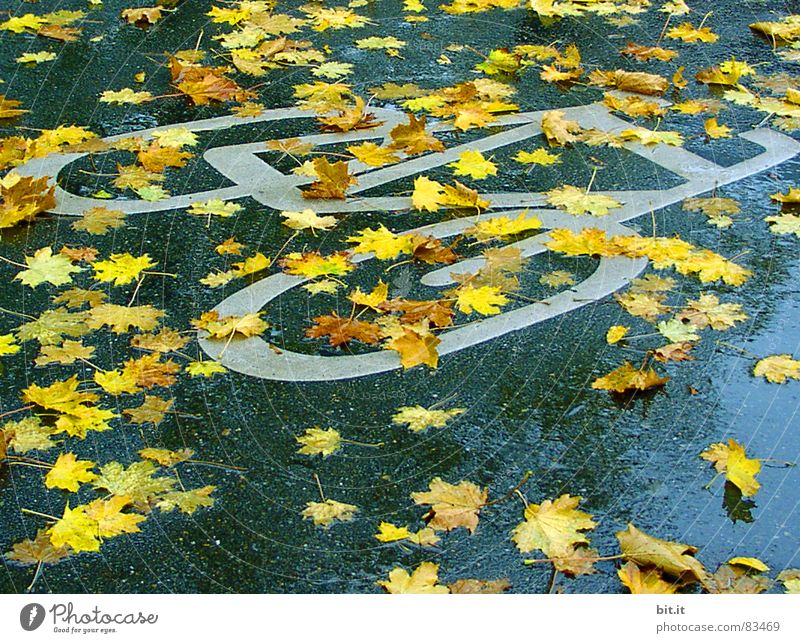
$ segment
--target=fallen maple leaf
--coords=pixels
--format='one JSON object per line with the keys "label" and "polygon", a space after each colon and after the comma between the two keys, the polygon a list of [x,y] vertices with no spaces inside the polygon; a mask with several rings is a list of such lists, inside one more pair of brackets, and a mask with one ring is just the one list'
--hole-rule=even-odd
{"label": "fallen maple leaf", "polygon": [[388,146],[392,149],[400,149],[409,155],[417,155],[427,151],[442,152],[445,148],[443,143],[425,129],[427,117],[423,116],[419,119],[409,112],[408,116],[409,122],[407,125],[399,124],[390,131],[390,136],[393,142]]}
{"label": "fallen maple leaf", "polygon": [[298,451],[298,453],[309,455],[322,455],[323,458],[330,456],[341,448],[341,434],[334,429],[322,429],[318,427],[307,428],[304,435],[294,438],[302,446]]}
{"label": "fallen maple leaf", "polygon": [[322,132],[347,132],[356,130],[369,129],[380,126],[382,122],[375,119],[375,115],[365,110],[365,103],[363,98],[356,96],[354,105],[339,111],[338,115],[332,116],[318,117],[318,121],[321,125]]}
{"label": "fallen maple leaf", "polygon": [[430,527],[436,530],[443,530],[448,531],[461,527],[466,528],[470,533],[474,533],[478,525],[480,510],[487,502],[488,490],[484,489],[469,481],[462,481],[455,485],[446,482],[437,476],[429,484],[430,491],[424,492],[415,492],[410,495],[417,505],[430,505],[430,509],[424,517]]}
{"label": "fallen maple leaf", "polygon": [[100,539],[112,537],[125,533],[136,533],[140,531],[138,524],[146,520],[145,516],[133,513],[122,513],[122,509],[130,504],[131,499],[124,496],[114,496],[109,499],[97,499],[86,505],[85,510],[86,515],[97,523],[97,533]]}
{"label": "fallen maple leaf", "polygon": [[201,488],[178,491],[171,490],[158,497],[156,505],[162,512],[169,512],[177,508],[183,513],[189,515],[193,514],[196,510],[202,507],[210,507],[214,505],[215,499],[210,497],[211,493],[217,488],[212,485],[208,485]]}
{"label": "fallen maple leaf", "polygon": [[85,514],[85,506],[79,506],[72,510],[67,502],[62,516],[48,531],[53,547],[58,548],[68,546],[77,553],[84,551],[97,552],[100,548],[100,542],[98,538],[98,522]]}
{"label": "fallen maple leaf", "polygon": [[410,574],[402,568],[395,568],[389,573],[388,580],[377,581],[377,584],[384,588],[389,594],[447,594],[451,591],[445,586],[438,584],[438,564],[427,562],[423,562]]}
{"label": "fallen maple leaf", "polygon": [[474,311],[483,315],[494,315],[501,313],[500,306],[506,305],[509,301],[507,297],[500,292],[500,288],[491,286],[487,286],[475,287],[469,284],[467,284],[453,291],[457,299],[456,305],[461,313],[470,314]]}
{"label": "fallen maple leaf", "polygon": [[447,585],[451,594],[500,594],[511,588],[511,584],[507,577],[495,580],[460,579]]}
{"label": "fallen maple leaf", "polygon": [[386,347],[399,353],[402,367],[406,369],[422,364],[428,365],[432,368],[438,368],[438,352],[436,348],[442,341],[429,332],[425,333],[418,333],[415,329],[405,328],[402,335],[393,338],[387,343]]}
{"label": "fallen maple leaf", "polygon": [[625,393],[631,391],[643,391],[662,386],[669,381],[669,377],[659,377],[652,368],[644,369],[638,369],[626,361],[623,365],[604,376],[596,379],[592,384],[592,389],[600,389],[618,393]]}
{"label": "fallen maple leaf", "polygon": [[590,514],[576,509],[582,498],[565,494],[554,501],[546,500],[540,505],[528,503],[524,512],[525,520],[512,530],[512,538],[521,552],[526,553],[537,549],[543,551],[548,558],[552,558],[568,555],[576,544],[585,544],[589,542],[587,536],[582,532],[593,529],[596,525]]}
{"label": "fallen maple leaf", "polygon": [[5,554],[6,558],[22,565],[55,564],[68,557],[71,553],[71,549],[66,544],[56,548],[51,541],[48,529],[39,529],[34,539],[26,539],[14,544],[11,551]]}
{"label": "fallen maple leaf", "polygon": [[305,509],[300,513],[304,518],[312,520],[315,525],[319,525],[327,527],[337,521],[346,522],[353,520],[354,516],[359,510],[355,505],[339,502],[331,499],[327,499],[321,502],[308,502]]}
{"label": "fallen maple leaf", "polygon": [[317,180],[311,183],[307,190],[302,191],[302,196],[307,199],[346,199],[346,190],[349,186],[357,184],[358,180],[348,172],[348,163],[344,161],[337,161],[331,164],[326,157],[322,156],[313,160],[313,166],[317,176]]}
{"label": "fallen maple leaf", "polygon": [[547,192],[547,202],[573,215],[589,214],[593,216],[604,216],[612,209],[622,207],[620,203],[615,199],[606,195],[591,193],[571,185],[565,185]]}
{"label": "fallen maple leaf", "polygon": [[680,584],[666,581],[662,578],[658,571],[654,569],[643,570],[633,562],[629,561],[619,569],[617,573],[620,580],[625,587],[629,589],[632,594],[674,594],[680,588]]}
{"label": "fallen maple leaf", "polygon": [[94,481],[98,476],[90,470],[97,464],[95,462],[86,460],[77,460],[75,453],[61,453],[58,458],[50,470],[45,477],[44,481],[47,488],[58,488],[73,492],[77,492],[82,483]]}
{"label": "fallen maple leaf", "polygon": [[468,150],[461,152],[458,160],[447,165],[454,169],[455,176],[468,176],[474,179],[483,179],[488,176],[497,174],[497,166],[492,161],[485,158],[479,150]]}
{"label": "fallen maple leaf", "polygon": [[330,315],[324,315],[313,318],[314,325],[306,330],[306,336],[312,338],[329,337],[329,343],[333,346],[344,344],[354,339],[367,344],[377,344],[381,337],[381,330],[376,324],[355,319],[339,317],[338,313],[334,312]]}
{"label": "fallen maple leaf", "polygon": [[698,550],[694,547],[681,543],[661,540],[651,536],[639,530],[632,524],[628,524],[627,529],[616,533],[624,558],[644,568],[654,567],[675,578],[702,581],[708,576],[702,564],[692,555]]}
{"label": "fallen maple leaf", "polygon": [[137,461],[126,468],[120,462],[111,462],[101,467],[99,475],[93,483],[93,487],[105,490],[115,496],[129,497],[133,503],[146,503],[152,498],[171,489],[178,481],[172,477],[153,477],[160,470],[150,461]]}
{"label": "fallen maple leaf", "polygon": [[96,280],[103,282],[113,282],[115,286],[124,285],[138,279],[141,272],[156,265],[149,256],[147,253],[137,258],[128,253],[120,253],[116,254],[112,254],[108,260],[99,261],[92,263]]}
{"label": "fallen maple leaf", "polygon": [[727,444],[719,443],[712,444],[709,448],[700,454],[701,458],[712,463],[717,472],[725,475],[726,479],[741,490],[743,497],[754,496],[761,486],[755,479],[755,475],[761,470],[761,462],[757,459],[746,458],[745,450],[743,446],[731,438]]}
{"label": "fallen maple leaf", "polygon": [[465,408],[455,408],[447,410],[431,409],[426,409],[418,404],[412,407],[406,406],[398,408],[396,412],[392,417],[392,423],[400,425],[405,424],[412,431],[416,433],[425,431],[429,428],[443,428],[449,420],[465,412]]}
{"label": "fallen maple leaf", "polygon": [[33,288],[43,283],[49,283],[57,286],[72,282],[72,273],[80,272],[84,269],[73,265],[69,259],[60,254],[53,254],[52,248],[44,247],[35,251],[32,257],[26,255],[25,259],[28,269],[19,272],[14,278]]}
{"label": "fallen maple leaf", "polygon": [[161,310],[157,309],[150,305],[136,306],[126,306],[105,303],[92,308],[88,314],[87,324],[91,328],[98,329],[104,326],[109,326],[114,333],[119,334],[128,332],[131,327],[147,331],[155,328],[159,324],[159,320],[165,313]]}
{"label": "fallen maple leaf", "polygon": [[542,115],[541,127],[547,141],[550,146],[561,146],[578,141],[578,134],[583,130],[577,122],[564,119],[564,112],[555,110],[546,112]]}

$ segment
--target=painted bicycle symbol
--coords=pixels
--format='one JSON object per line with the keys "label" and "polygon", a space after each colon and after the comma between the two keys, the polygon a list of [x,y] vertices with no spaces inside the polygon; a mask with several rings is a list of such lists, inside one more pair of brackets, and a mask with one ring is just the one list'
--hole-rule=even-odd
{"label": "painted bicycle symbol", "polygon": [[[263,142],[220,146],[206,150],[203,158],[233,186],[171,197],[160,201],[114,200],[113,207],[128,213],[143,213],[185,208],[197,201],[250,197],[275,210],[302,210],[309,207],[320,213],[408,210],[411,206],[410,197],[378,197],[360,196],[368,190],[455,161],[465,149],[489,151],[540,135],[543,110],[499,117],[495,125],[505,128],[498,133],[436,153],[412,158],[379,170],[351,160],[350,171],[360,179],[345,202],[303,199],[300,189],[314,179],[282,173],[256,155],[265,151]],[[509,192],[481,194],[491,202],[491,210],[516,216],[515,208],[541,220],[544,229],[569,228],[576,232],[589,225],[612,235],[636,235],[623,222],[765,170],[786,161],[800,152],[800,142],[773,130],[762,127],[738,136],[763,148],[764,152],[730,167],[722,167],[684,149],[661,144],[648,147],[630,141],[623,145],[630,151],[686,180],[670,189],[598,192],[613,197],[623,205],[603,218],[580,219],[550,208],[542,193]],[[200,345],[207,355],[231,370],[258,378],[287,381],[319,381],[355,378],[401,368],[397,352],[385,350],[359,355],[325,356],[273,350],[265,340],[255,337],[227,344],[200,337]],[[438,353],[444,356],[575,310],[621,289],[646,268],[647,259],[602,258],[594,272],[578,285],[537,302],[439,334]],[[306,278],[279,273],[264,278],[224,299],[215,308],[223,317],[259,311],[283,293],[306,282]],[[390,129],[406,120],[403,113],[387,109],[373,109],[382,126],[371,130],[302,136],[300,140],[320,146],[380,138],[388,144]],[[228,116],[195,121],[180,125],[192,131],[222,130],[260,122],[311,118],[307,112],[290,108],[270,110],[250,119]],[[585,129],[593,128],[612,133],[630,128],[630,123],[612,115],[601,102],[561,110]],[[27,175],[57,177],[61,170],[85,154],[71,152],[33,160],[18,170]],[[56,186],[54,213],[78,216],[89,208],[109,205],[108,201],[74,195]],[[477,273],[485,260],[473,258],[426,273],[421,280],[425,286],[443,287],[453,283],[449,273]],[[407,230],[444,239],[461,233],[474,222],[470,217]],[[550,238],[546,232],[513,244],[526,258],[548,251],[543,244]],[[429,128],[436,133],[451,130],[452,126],[442,122]],[[144,139],[167,127],[135,132]],[[351,257],[354,264],[372,259],[372,254]],[[103,139],[109,142],[130,136],[125,134]]]}

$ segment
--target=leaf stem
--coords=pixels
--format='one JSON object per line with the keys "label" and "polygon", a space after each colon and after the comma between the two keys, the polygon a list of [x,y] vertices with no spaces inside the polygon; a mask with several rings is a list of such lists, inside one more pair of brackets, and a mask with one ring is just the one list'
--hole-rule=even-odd
{"label": "leaf stem", "polygon": [[16,409],[0,413],[0,418],[2,418],[21,412],[32,409],[34,405],[27,405]]}
{"label": "leaf stem", "polygon": [[25,264],[22,264],[18,262],[14,261],[3,256],[0,256],[0,260],[9,264],[15,266],[27,269],[29,266]]}
{"label": "leaf stem", "polygon": [[360,446],[374,448],[379,448],[384,446],[385,442],[373,443],[368,443],[352,440],[341,438],[339,442]]}
{"label": "leaf stem", "polygon": [[46,514],[29,509],[23,507],[20,510],[21,512],[26,514],[33,515],[45,518],[52,521],[58,522],[60,519],[51,515]]}
{"label": "leaf stem", "polygon": [[241,467],[216,462],[201,460],[190,459],[183,462],[190,464],[194,464],[214,467],[226,470],[229,470],[245,472],[249,470],[248,469]]}
{"label": "leaf stem", "polygon": [[320,496],[323,502],[326,502],[326,500],[319,476],[315,473],[313,475],[320,494]]}
{"label": "leaf stem", "polygon": [[485,504],[483,507],[484,508],[503,502],[511,498],[515,493],[519,493],[527,508],[527,502],[523,495],[518,490],[526,483],[531,476],[533,472],[528,469],[518,484],[502,497]]}

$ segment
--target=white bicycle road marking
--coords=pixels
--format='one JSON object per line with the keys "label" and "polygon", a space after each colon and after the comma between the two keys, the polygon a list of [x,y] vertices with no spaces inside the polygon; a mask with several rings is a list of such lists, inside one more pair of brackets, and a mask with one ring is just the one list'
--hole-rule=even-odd
{"label": "white bicycle road marking", "polygon": [[[91,207],[110,206],[128,213],[156,212],[184,208],[197,201],[251,197],[274,210],[301,210],[309,207],[319,213],[380,212],[400,211],[412,208],[410,197],[359,197],[367,190],[456,161],[463,150],[474,149],[486,152],[540,135],[543,111],[500,116],[495,124],[508,128],[496,134],[377,170],[351,160],[350,171],[359,177],[359,184],[350,190],[346,202],[303,199],[300,189],[314,179],[281,173],[255,155],[266,151],[263,142],[229,145],[207,149],[203,159],[235,185],[229,187],[170,197],[156,202],[126,199],[106,200],[77,196],[56,186],[54,214],[79,215]],[[649,147],[629,141],[623,147],[685,179],[683,184],[664,190],[602,191],[623,204],[604,217],[575,217],[547,207],[543,193],[508,192],[480,194],[491,202],[490,212],[527,209],[527,216],[540,218],[545,229],[569,228],[577,232],[587,227],[600,228],[610,235],[636,235],[621,223],[778,165],[800,152],[800,144],[792,138],[764,127],[739,136],[764,148],[764,152],[728,168],[722,167],[682,148],[660,145]],[[290,381],[319,381],[355,378],[401,368],[397,352],[384,350],[358,355],[322,356],[272,349],[264,339],[256,337],[226,342],[199,337],[203,352],[233,371],[263,379]],[[597,301],[624,287],[647,267],[646,259],[602,258],[594,272],[577,286],[537,302],[440,333],[439,355],[444,356],[530,326]],[[263,278],[226,298],[214,308],[222,317],[259,311],[280,295],[308,280],[281,273]],[[254,118],[227,116],[149,129],[133,133],[144,138],[171,127],[185,127],[192,131],[222,130],[241,125],[312,117],[308,112],[290,108],[269,110]],[[375,139],[390,142],[389,131],[406,120],[405,114],[394,110],[374,108],[376,118],[385,122],[376,129],[351,132],[300,136],[301,141],[320,146]],[[615,133],[632,125],[610,114],[603,104],[593,104],[562,109],[568,118],[584,127]],[[35,159],[17,169],[22,175],[53,177],[85,153],[69,153]],[[453,283],[450,273],[475,273],[484,263],[482,258],[474,258],[428,272],[421,280],[424,285],[442,287]],[[445,238],[458,234],[475,222],[472,216],[405,231]],[[547,232],[513,244],[527,258],[546,251]],[[453,129],[451,125],[437,122],[428,129],[441,132]],[[373,259],[371,255],[356,255],[351,259],[357,263]],[[130,136],[125,134],[103,139],[110,142]]]}

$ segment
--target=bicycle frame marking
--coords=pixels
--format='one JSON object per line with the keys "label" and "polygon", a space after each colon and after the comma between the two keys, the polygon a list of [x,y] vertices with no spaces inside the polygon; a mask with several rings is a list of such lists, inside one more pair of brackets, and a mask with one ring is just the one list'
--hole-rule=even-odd
{"label": "bicycle frame marking", "polygon": [[[71,194],[56,185],[56,214],[79,215],[89,208],[110,205],[129,214],[185,208],[196,201],[250,197],[275,210],[300,210],[311,207],[318,213],[380,211],[397,211],[411,208],[410,197],[362,197],[363,191],[452,162],[467,148],[485,152],[540,135],[542,111],[500,116],[496,124],[510,129],[439,152],[409,159],[385,168],[374,169],[352,160],[349,169],[360,178],[345,202],[303,199],[300,189],[314,179],[280,173],[255,155],[265,151],[263,142],[209,148],[203,155],[207,162],[235,185],[229,187],[177,196],[154,202],[92,199]],[[764,148],[764,152],[725,169],[682,148],[660,145],[648,147],[630,141],[623,147],[687,180],[670,189],[597,192],[612,196],[623,205],[604,217],[576,217],[548,208],[542,193],[486,193],[493,211],[528,210],[528,216],[540,218],[544,228],[569,228],[577,232],[586,227],[600,228],[608,234],[636,235],[623,222],[773,167],[800,153],[800,144],[792,138],[763,127],[739,136]],[[397,353],[386,350],[355,356],[321,356],[274,349],[259,336],[225,343],[200,337],[200,345],[206,354],[233,371],[263,379],[290,381],[318,381],[348,379],[390,371],[401,367]],[[622,288],[646,268],[647,259],[602,258],[594,272],[577,286],[537,302],[439,334],[438,353],[444,356],[561,315],[601,299]],[[223,316],[256,312],[283,293],[306,282],[305,278],[279,273],[264,278],[226,298],[214,308]],[[339,134],[317,134],[298,137],[303,141],[321,145],[376,139],[390,142],[389,130],[406,119],[404,114],[389,109],[374,109],[377,118],[385,123],[377,129]],[[262,122],[311,117],[308,113],[289,108],[270,110],[250,119],[228,116],[175,125],[194,131],[209,131]],[[601,103],[562,109],[566,117],[586,127],[614,133],[632,125],[610,114]],[[57,177],[59,171],[85,154],[56,154],[29,162],[18,170],[25,175]],[[472,258],[427,273],[420,281],[427,286],[443,286],[453,283],[449,273],[475,273],[484,261]],[[405,231],[445,238],[457,235],[475,222],[472,216]],[[510,245],[519,248],[525,258],[548,251],[543,244],[550,238],[546,232]],[[168,127],[160,127],[135,133],[145,138]],[[433,132],[453,129],[446,123],[431,126]],[[373,255],[354,255],[355,264],[372,259]],[[109,142],[130,136],[126,134],[105,138]]]}

